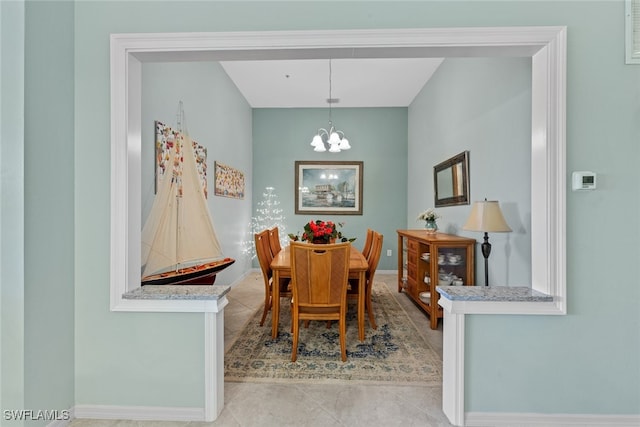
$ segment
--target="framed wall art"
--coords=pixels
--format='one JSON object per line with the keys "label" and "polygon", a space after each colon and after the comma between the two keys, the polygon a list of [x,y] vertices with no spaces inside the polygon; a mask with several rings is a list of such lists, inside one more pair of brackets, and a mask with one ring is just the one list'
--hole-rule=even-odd
{"label": "framed wall art", "polygon": [[469,151],[465,151],[448,159],[434,166],[434,201],[435,207],[439,207],[461,205],[466,205],[470,204],[469,188],[470,188],[469,171]]}
{"label": "framed wall art", "polygon": [[[157,193],[158,189],[168,170],[172,167],[169,163],[170,158],[169,154],[174,144],[182,144],[182,134],[178,131],[173,129],[160,121],[155,121],[155,192]],[[207,148],[192,140],[195,160],[203,191],[206,199],[208,196],[207,171]]]}
{"label": "framed wall art", "polygon": [[295,214],[328,214],[351,215],[362,215],[363,173],[363,161],[295,161]]}
{"label": "framed wall art", "polygon": [[245,177],[243,172],[230,166],[221,163],[216,161],[214,165],[214,173],[215,177],[214,194],[218,196],[240,199],[244,199],[245,191]]}

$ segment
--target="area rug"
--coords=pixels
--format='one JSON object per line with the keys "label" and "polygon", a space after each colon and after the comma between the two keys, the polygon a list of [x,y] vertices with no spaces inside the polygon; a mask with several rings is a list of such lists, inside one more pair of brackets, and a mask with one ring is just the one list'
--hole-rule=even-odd
{"label": "area rug", "polygon": [[348,381],[355,383],[384,383],[424,385],[437,385],[442,383],[442,363],[440,358],[421,335],[414,324],[384,283],[374,283],[372,297],[377,329],[373,330],[366,319],[365,327],[366,333],[364,342],[358,341],[357,312],[355,304],[350,304],[347,319],[347,361],[342,363],[340,353],[338,323],[334,321],[328,330],[325,322],[311,322],[308,328],[300,327],[297,362],[291,362],[292,339],[289,304],[281,304],[279,331],[276,339],[271,339],[271,322],[267,320],[262,328],[259,323],[263,308],[258,310],[244,328],[236,342],[231,346],[225,355],[225,381],[238,382],[297,382],[328,383]]}

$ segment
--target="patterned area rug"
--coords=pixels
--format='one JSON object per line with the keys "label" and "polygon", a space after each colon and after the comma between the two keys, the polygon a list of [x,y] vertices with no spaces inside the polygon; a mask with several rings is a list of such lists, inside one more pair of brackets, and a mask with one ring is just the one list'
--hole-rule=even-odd
{"label": "patterned area rug", "polygon": [[332,322],[331,328],[327,329],[326,322],[310,322],[309,328],[300,327],[299,344],[297,362],[291,363],[292,340],[289,304],[281,304],[279,332],[276,339],[271,339],[271,323],[268,319],[261,328],[259,322],[263,308],[258,310],[239,335],[237,340],[225,354],[225,381],[240,382],[345,382],[379,383],[439,385],[442,381],[442,362],[437,354],[418,332],[416,327],[384,283],[374,283],[372,297],[377,329],[373,330],[365,319],[365,342],[358,341],[357,312],[355,303],[350,304],[347,319],[347,361],[343,363],[340,357],[338,322]]}

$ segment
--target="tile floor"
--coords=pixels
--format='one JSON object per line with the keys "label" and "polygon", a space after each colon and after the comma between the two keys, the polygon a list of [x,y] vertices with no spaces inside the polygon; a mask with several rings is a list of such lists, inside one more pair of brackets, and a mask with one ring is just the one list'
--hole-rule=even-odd
{"label": "tile floor", "polygon": [[[299,427],[356,426],[403,426],[438,427],[451,425],[441,410],[441,386],[370,385],[278,384],[250,383],[225,383],[225,406],[217,420],[211,423],[197,422],[166,422],[111,420],[92,420],[78,419],[71,422],[69,427],[178,427],[215,426],[246,427],[295,426]],[[225,309],[225,349],[232,344],[236,336],[263,301],[263,282],[259,273],[250,273],[243,281],[234,286],[228,295],[229,303]],[[429,328],[428,318],[406,296],[393,292],[434,349],[442,355],[442,323],[435,332]],[[392,290],[396,289],[396,274],[379,274],[375,282],[385,282]]]}

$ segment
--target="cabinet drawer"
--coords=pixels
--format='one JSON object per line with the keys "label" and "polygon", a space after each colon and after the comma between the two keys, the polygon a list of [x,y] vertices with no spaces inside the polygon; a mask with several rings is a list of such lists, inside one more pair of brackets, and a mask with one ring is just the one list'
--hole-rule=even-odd
{"label": "cabinet drawer", "polygon": [[407,276],[414,279],[415,280],[417,273],[417,267],[414,263],[408,262],[407,265]]}
{"label": "cabinet drawer", "polygon": [[407,246],[409,250],[415,252],[413,253],[417,253],[419,244],[418,241],[409,239],[407,243]]}

